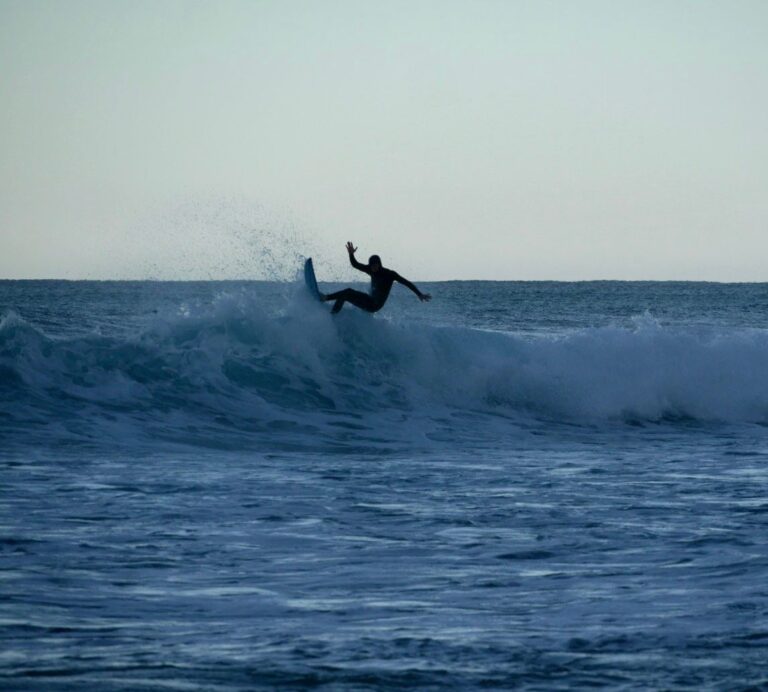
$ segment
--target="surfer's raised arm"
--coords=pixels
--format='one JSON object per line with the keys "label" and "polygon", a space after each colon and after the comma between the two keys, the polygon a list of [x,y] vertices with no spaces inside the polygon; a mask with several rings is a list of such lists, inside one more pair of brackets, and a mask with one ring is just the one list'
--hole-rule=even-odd
{"label": "surfer's raised arm", "polygon": [[347,242],[346,247],[349,255],[349,259],[352,266],[356,269],[370,275],[371,272],[368,266],[362,264],[355,259],[354,254],[357,250],[357,248],[353,246],[352,242]]}
{"label": "surfer's raised arm", "polygon": [[431,295],[423,293],[411,282],[398,274],[396,274],[395,279],[397,281],[401,284],[405,286],[415,293],[422,302],[431,300]]}

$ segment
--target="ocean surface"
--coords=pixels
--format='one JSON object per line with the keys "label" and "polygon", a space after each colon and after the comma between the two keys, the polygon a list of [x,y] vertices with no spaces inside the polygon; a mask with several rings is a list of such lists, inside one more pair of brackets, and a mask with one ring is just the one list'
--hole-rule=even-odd
{"label": "ocean surface", "polygon": [[17,690],[563,690],[584,688],[694,690],[768,690],[768,284],[447,282],[422,285],[435,299],[423,305],[401,286],[376,317],[348,307],[334,319],[296,283],[230,282],[204,283],[0,281],[0,689]]}

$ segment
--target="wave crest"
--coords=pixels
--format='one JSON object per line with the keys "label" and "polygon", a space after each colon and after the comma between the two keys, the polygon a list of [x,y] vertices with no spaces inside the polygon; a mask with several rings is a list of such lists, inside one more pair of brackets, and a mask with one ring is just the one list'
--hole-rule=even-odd
{"label": "wave crest", "polygon": [[555,336],[528,336],[388,321],[349,310],[333,319],[316,305],[296,299],[279,312],[270,312],[246,294],[223,295],[212,305],[157,317],[134,336],[93,336],[53,339],[11,312],[0,320],[0,423],[20,432],[34,426],[58,426],[78,435],[131,434],[206,437],[225,429],[244,435],[282,431],[333,438],[359,428],[368,435],[379,426],[394,426],[400,421],[436,420],[459,410],[572,421],[693,419],[763,423],[768,419],[768,331],[663,326],[648,317],[637,319],[633,327],[601,327]]}

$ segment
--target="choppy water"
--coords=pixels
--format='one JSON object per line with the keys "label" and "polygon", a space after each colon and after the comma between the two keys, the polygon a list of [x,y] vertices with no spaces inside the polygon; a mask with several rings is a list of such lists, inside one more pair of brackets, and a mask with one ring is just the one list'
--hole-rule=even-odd
{"label": "choppy water", "polygon": [[521,689],[545,690],[600,686],[622,689],[760,689],[768,683],[768,286],[676,283],[444,283],[427,286],[435,301],[422,306],[403,290],[376,318],[347,309],[334,320],[292,284],[0,282],[0,687],[11,689]]}

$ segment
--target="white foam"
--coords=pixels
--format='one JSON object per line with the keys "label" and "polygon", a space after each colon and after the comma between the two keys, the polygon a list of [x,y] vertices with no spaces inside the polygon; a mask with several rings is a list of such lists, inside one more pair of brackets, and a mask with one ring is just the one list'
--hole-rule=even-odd
{"label": "white foam", "polygon": [[692,418],[706,420],[768,422],[768,330],[662,326],[650,318],[639,318],[632,327],[607,327],[581,330],[554,337],[534,337],[458,328],[392,322],[348,309],[333,319],[324,307],[295,295],[276,308],[261,305],[256,295],[243,292],[222,296],[211,305],[188,307],[174,315],[159,315],[142,333],[130,338],[85,337],[53,341],[15,315],[6,315],[0,324],[0,358],[35,394],[28,405],[41,406],[50,398],[70,397],[93,406],[119,406],[123,412],[194,410],[197,417],[249,415],[264,420],[274,417],[306,422],[315,415],[319,426],[328,412],[357,414],[405,411],[424,417],[445,415],[446,410],[482,410],[576,420]]}

